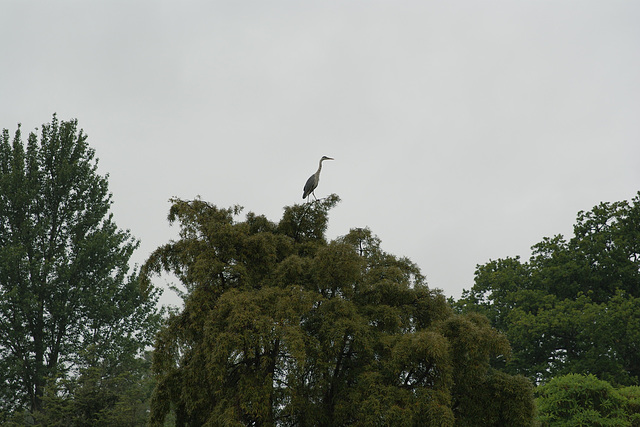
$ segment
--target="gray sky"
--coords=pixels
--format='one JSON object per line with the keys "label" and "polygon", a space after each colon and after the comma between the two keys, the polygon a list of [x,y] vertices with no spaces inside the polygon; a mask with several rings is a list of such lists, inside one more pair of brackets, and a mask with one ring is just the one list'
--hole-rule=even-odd
{"label": "gray sky", "polygon": [[[61,121],[76,117],[99,156],[99,173],[109,173],[116,222],[142,241],[133,259],[141,264],[152,250],[177,235],[166,221],[170,197],[202,198],[224,208],[236,204],[278,222],[284,206],[302,202],[302,187],[323,154],[337,158],[324,164],[318,196],[337,193],[343,201],[330,213],[329,239],[348,233],[349,228],[369,226],[381,239],[384,250],[416,261],[432,286],[455,298],[472,286],[475,266],[496,258],[519,255],[528,259],[531,245],[558,232],[570,237],[578,210],[588,210],[600,202],[631,199],[640,187],[640,2],[634,1],[333,1],[3,1],[0,6],[0,127],[14,132],[19,121],[26,132],[50,120],[55,111]],[[177,303],[175,295],[166,291],[163,303]]]}

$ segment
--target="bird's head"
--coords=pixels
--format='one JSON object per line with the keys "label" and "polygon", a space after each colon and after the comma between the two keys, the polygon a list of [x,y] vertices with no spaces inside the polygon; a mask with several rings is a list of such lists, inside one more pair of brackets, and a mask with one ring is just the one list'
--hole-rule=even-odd
{"label": "bird's head", "polygon": [[332,158],[327,156],[323,156],[321,159],[321,161],[328,160],[335,160]]}

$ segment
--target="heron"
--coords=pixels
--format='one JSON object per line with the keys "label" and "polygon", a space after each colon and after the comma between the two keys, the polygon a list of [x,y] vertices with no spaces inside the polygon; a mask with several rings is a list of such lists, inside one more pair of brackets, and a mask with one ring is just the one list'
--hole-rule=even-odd
{"label": "heron", "polygon": [[315,195],[314,191],[317,187],[319,182],[320,173],[322,168],[322,162],[326,160],[335,160],[332,158],[327,156],[323,156],[320,160],[318,169],[314,174],[310,176],[305,185],[303,190],[303,194],[302,198],[304,199],[311,194],[317,199]]}

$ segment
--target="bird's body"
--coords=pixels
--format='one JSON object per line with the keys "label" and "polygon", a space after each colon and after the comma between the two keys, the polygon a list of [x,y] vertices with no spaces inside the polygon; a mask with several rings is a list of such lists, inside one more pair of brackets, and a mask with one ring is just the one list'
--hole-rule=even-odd
{"label": "bird's body", "polygon": [[320,173],[322,168],[322,162],[325,160],[332,160],[334,159],[326,156],[323,156],[320,160],[318,169],[315,174],[311,175],[304,186],[302,199],[306,199],[311,193],[315,197],[314,191],[317,187],[319,182]]}

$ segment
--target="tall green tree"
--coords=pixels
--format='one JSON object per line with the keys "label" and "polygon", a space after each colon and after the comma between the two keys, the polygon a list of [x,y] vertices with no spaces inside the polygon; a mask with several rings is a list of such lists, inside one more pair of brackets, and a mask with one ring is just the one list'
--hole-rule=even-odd
{"label": "tall green tree", "polygon": [[458,305],[464,312],[478,311],[486,315],[495,327],[506,333],[514,351],[514,357],[507,366],[510,371],[524,374],[537,381],[545,381],[556,376],[572,373],[590,373],[615,384],[637,384],[640,379],[640,242],[640,193],[629,202],[602,203],[588,212],[579,212],[573,238],[567,240],[561,235],[546,239],[534,246],[529,262],[522,262],[518,257],[495,260],[477,268],[474,287],[464,293]]}
{"label": "tall green tree", "polygon": [[241,208],[221,209],[202,200],[173,200],[168,221],[180,224],[180,238],[156,249],[141,270],[145,282],[163,271],[173,272],[186,288],[183,310],[172,315],[157,337],[152,364],[158,381],[151,404],[151,425],[162,425],[167,414],[174,413],[177,425],[239,425],[284,426],[402,425],[429,426],[530,425],[533,419],[532,385],[523,377],[511,376],[490,368],[491,358],[508,356],[509,348],[506,338],[490,326],[487,319],[478,315],[455,315],[440,292],[429,288],[418,267],[409,260],[382,251],[379,240],[367,229],[354,229],[341,238],[328,242],[325,237],[329,211],[339,200],[335,194],[323,200],[285,208],[281,221],[277,224],[250,212],[244,221],[237,220]]}
{"label": "tall green tree", "polygon": [[128,231],[118,229],[110,212],[111,200],[107,178],[98,174],[94,150],[88,146],[86,134],[77,128],[77,120],[59,122],[55,114],[51,122],[42,126],[40,136],[30,132],[25,148],[19,126],[12,139],[5,128],[0,143],[0,409],[4,414],[25,410],[35,413],[43,409],[45,390],[90,368],[99,368],[106,377],[117,371],[120,365],[138,357],[144,346],[149,344],[158,321],[156,310],[157,294],[151,287],[141,291],[135,273],[129,273],[129,260],[137,244]]}

